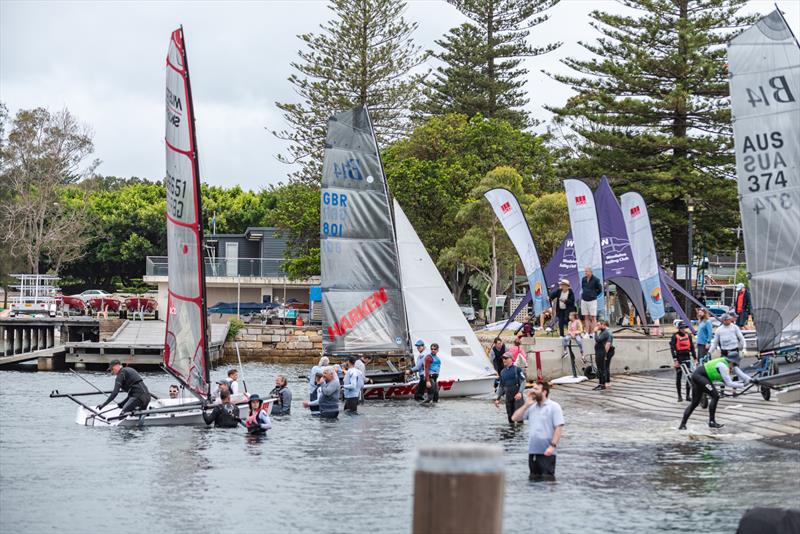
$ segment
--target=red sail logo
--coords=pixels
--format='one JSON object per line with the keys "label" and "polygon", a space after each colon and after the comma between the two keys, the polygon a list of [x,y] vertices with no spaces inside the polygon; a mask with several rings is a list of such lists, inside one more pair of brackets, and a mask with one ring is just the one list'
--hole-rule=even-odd
{"label": "red sail logo", "polygon": [[501,209],[503,213],[508,213],[510,210],[511,212],[511,206],[509,202],[506,202],[501,205]]}
{"label": "red sail logo", "polygon": [[585,205],[586,203],[586,196],[584,195],[578,195],[580,196],[576,196],[575,199],[576,205]]}
{"label": "red sail logo", "polygon": [[640,214],[640,207],[637,205],[630,209],[630,212],[631,216],[636,216]]}
{"label": "red sail logo", "polygon": [[355,326],[365,318],[373,313],[384,304],[388,303],[388,297],[384,288],[381,288],[369,296],[339,319],[334,325],[328,328],[328,334],[332,340],[337,336],[345,336],[348,330],[352,330]]}

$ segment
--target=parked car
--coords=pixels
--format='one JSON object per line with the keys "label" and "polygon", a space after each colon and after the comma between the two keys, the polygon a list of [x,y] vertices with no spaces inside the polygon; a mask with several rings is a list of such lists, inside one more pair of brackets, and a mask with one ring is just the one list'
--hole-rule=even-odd
{"label": "parked car", "polygon": [[471,323],[475,321],[476,317],[475,311],[473,307],[471,306],[460,306],[460,308],[462,312],[467,320],[467,321]]}

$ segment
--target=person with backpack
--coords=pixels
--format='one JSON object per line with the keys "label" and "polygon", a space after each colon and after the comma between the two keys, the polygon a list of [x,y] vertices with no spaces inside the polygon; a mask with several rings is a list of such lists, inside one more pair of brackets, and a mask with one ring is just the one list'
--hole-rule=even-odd
{"label": "person with backpack", "polygon": [[690,381],[689,375],[684,380],[683,373],[684,365],[687,369],[691,369],[691,359],[697,364],[697,356],[691,333],[687,331],[687,324],[683,321],[678,324],[678,331],[672,335],[670,342],[670,349],[673,360],[673,366],[676,372],[676,385],[678,398],[678,402],[682,402],[681,389],[681,385],[682,381],[686,381],[686,400],[691,402]]}

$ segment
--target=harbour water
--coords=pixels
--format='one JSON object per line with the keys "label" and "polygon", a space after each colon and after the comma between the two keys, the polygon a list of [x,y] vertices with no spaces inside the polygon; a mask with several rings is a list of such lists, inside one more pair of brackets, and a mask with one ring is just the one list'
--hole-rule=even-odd
{"label": "harbour water", "polygon": [[[260,532],[410,532],[415,447],[426,444],[468,441],[501,444],[506,457],[505,532],[734,532],[743,511],[752,506],[800,507],[800,450],[749,440],[692,440],[675,429],[681,406],[676,404],[676,421],[602,410],[582,400],[554,391],[553,398],[562,404],[568,424],[559,449],[556,483],[528,482],[525,428],[514,430],[506,423],[505,414],[487,399],[444,400],[430,409],[408,401],[369,402],[354,416],[342,415],[335,423],[314,419],[301,407],[308,388],[298,377],[307,367],[245,364],[244,377],[251,392],[268,393],[278,372],[288,375],[295,400],[291,417],[273,419],[273,428],[265,439],[252,439],[239,430],[219,430],[196,427],[151,428],[142,430],[87,428],[74,424],[75,405],[66,399],[49,399],[49,391],[86,391],[89,387],[69,373],[31,373],[11,371],[0,373],[0,531],[40,533],[229,531]],[[164,395],[171,380],[160,372],[144,374],[153,393]],[[101,388],[110,388],[113,381],[110,374],[86,373]]]}

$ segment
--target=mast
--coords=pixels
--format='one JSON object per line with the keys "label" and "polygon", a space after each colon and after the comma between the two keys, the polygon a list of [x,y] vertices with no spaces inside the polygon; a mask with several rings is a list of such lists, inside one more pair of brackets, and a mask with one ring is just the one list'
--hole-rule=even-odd
{"label": "mast", "polygon": [[[209,348],[208,339],[210,334],[207,322],[207,300],[205,266],[203,251],[204,237],[204,222],[202,206],[201,181],[199,166],[199,157],[196,136],[196,124],[189,70],[188,57],[182,24],[180,30],[183,59],[185,70],[184,76],[187,89],[190,114],[191,119],[189,124],[193,156],[192,160],[193,166],[193,173],[195,180],[195,199],[198,217],[197,221],[200,246],[199,279],[202,315],[201,320],[203,334],[203,351],[205,363],[205,382],[210,385],[210,370],[211,364],[209,356]],[[210,386],[206,398],[210,400]]]}
{"label": "mast", "polygon": [[[396,218],[394,211],[393,197],[388,189],[388,182],[382,161],[373,123],[367,106],[364,104],[364,109],[367,119],[379,165],[382,178],[382,183],[389,207],[389,217],[394,237],[394,249],[397,261],[399,267],[400,259],[398,244]],[[410,335],[410,330],[408,318],[408,308],[405,297],[404,292],[401,290],[400,295],[404,311],[403,318],[405,322],[406,337],[404,350],[408,354],[412,353]],[[400,283],[400,287],[403,287],[403,278],[402,269],[398,269],[398,276]]]}

